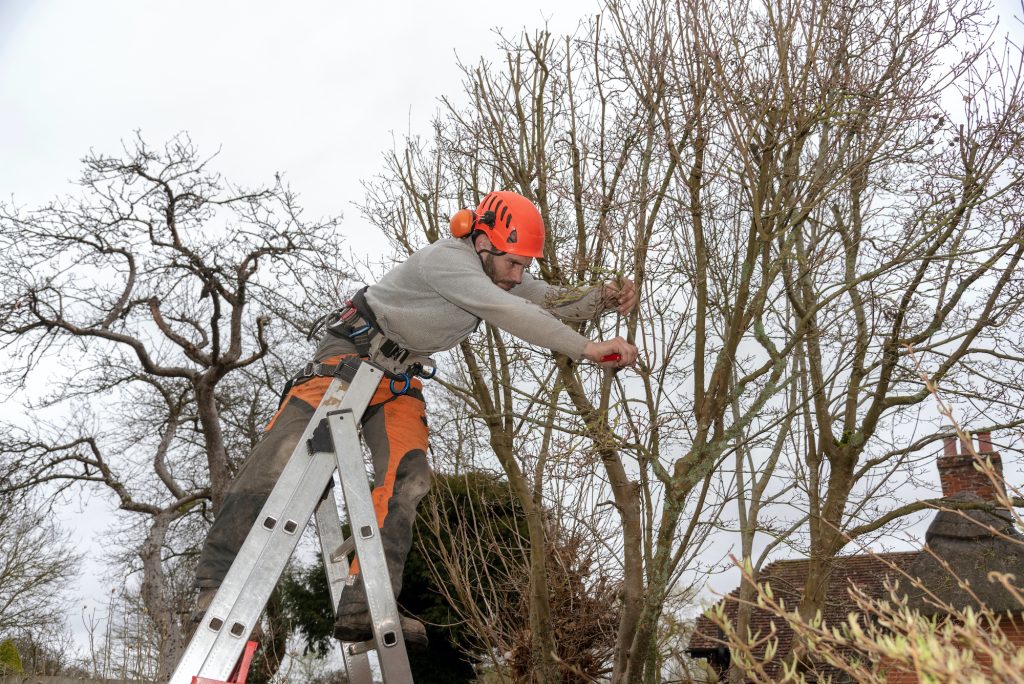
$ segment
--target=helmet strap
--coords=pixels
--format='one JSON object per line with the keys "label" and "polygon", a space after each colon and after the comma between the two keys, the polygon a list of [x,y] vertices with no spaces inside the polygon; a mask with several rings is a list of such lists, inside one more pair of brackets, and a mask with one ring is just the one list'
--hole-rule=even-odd
{"label": "helmet strap", "polygon": [[[485,253],[494,256],[503,256],[507,254],[507,252],[499,251],[492,249],[482,248],[484,249],[478,249],[476,245],[476,240],[477,236],[482,235],[487,239],[490,244],[490,239],[483,231],[477,230],[473,230],[469,237],[471,245],[482,262],[482,257],[481,255]],[[493,243],[491,245],[493,248]]]}

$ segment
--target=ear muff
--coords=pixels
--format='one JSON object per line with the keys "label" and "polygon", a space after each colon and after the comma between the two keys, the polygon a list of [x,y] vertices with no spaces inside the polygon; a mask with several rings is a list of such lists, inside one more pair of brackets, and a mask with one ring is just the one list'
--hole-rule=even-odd
{"label": "ear muff", "polygon": [[471,232],[475,229],[478,222],[494,228],[496,219],[494,211],[487,211],[478,219],[475,212],[469,209],[461,209],[450,219],[450,231],[454,238],[461,238],[469,236]]}
{"label": "ear muff", "polygon": [[461,209],[450,219],[450,231],[453,237],[458,238],[463,238],[468,236],[472,231],[476,222],[476,216],[474,212],[468,209]]}

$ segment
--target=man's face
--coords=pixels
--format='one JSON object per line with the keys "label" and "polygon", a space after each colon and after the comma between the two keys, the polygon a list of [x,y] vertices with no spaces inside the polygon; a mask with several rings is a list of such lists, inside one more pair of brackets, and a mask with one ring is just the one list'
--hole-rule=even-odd
{"label": "man's face", "polygon": [[498,256],[482,251],[481,256],[484,271],[496,285],[507,291],[511,289],[522,282],[524,272],[532,265],[532,258],[509,254]]}

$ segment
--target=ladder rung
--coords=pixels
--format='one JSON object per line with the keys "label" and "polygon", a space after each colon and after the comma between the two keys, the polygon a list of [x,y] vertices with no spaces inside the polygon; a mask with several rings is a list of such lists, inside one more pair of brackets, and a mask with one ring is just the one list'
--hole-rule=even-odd
{"label": "ladder rung", "polygon": [[[347,650],[350,655],[358,655],[376,649],[377,647],[376,638],[361,642],[352,642],[347,645]],[[390,648],[396,646],[398,642],[397,633],[393,630],[387,630],[383,635],[384,645]]]}
{"label": "ladder rung", "polygon": [[351,554],[355,547],[355,543],[353,537],[348,537],[333,553],[330,558],[332,562],[339,562],[343,558],[347,558],[349,554]]}
{"label": "ladder rung", "polygon": [[376,643],[374,639],[362,642],[356,642],[348,644],[347,647],[348,653],[353,656],[368,652],[375,649]]}

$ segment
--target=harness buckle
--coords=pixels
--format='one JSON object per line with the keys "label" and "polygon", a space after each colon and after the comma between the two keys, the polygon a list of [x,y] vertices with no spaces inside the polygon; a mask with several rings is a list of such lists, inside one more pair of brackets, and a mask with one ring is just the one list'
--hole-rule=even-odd
{"label": "harness buckle", "polygon": [[300,373],[300,377],[307,378],[312,377],[315,373],[316,366],[317,366],[316,362],[311,361],[307,362]]}
{"label": "harness buckle", "polygon": [[348,322],[353,318],[358,315],[358,312],[353,305],[351,301],[347,301],[345,307],[340,312],[339,319],[343,321]]}
{"label": "harness buckle", "polygon": [[418,356],[382,334],[378,334],[370,341],[368,359],[372,363],[382,369],[389,378],[400,381],[407,381],[413,377],[420,376],[424,368],[434,368],[435,364],[429,356]]}

